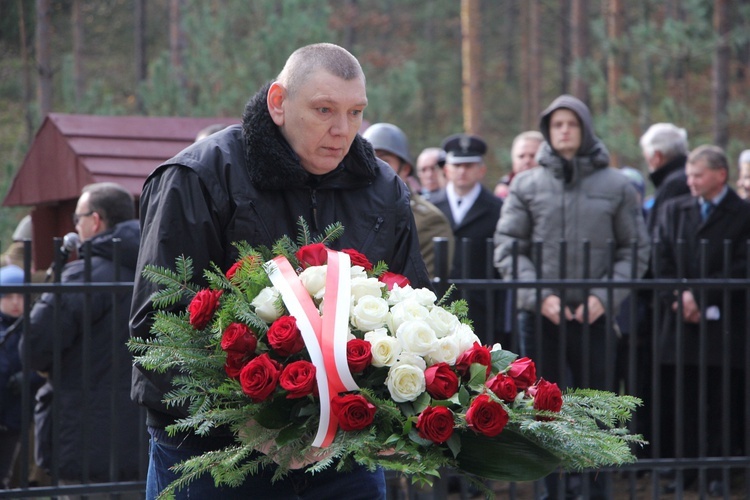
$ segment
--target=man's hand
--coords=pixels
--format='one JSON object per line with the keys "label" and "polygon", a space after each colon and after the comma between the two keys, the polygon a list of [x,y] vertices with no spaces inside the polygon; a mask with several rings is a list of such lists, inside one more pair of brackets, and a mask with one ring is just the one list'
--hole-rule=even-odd
{"label": "man's hand", "polygon": [[[541,314],[555,325],[559,325],[561,320],[562,305],[559,296],[553,295],[548,295],[543,301],[541,307]],[[573,314],[569,308],[565,307],[565,317],[568,321],[573,319]]]}
{"label": "man's hand", "polygon": [[588,304],[588,322],[584,317],[584,305],[582,304],[577,307],[575,314],[575,319],[579,322],[592,324],[604,314],[605,309],[599,298],[593,295],[590,295],[587,300]]}
{"label": "man's hand", "polygon": [[[701,312],[695,300],[694,296],[690,290],[686,290],[682,292],[683,316],[683,320],[688,323],[699,323],[701,316]],[[673,311],[678,311],[678,303],[675,301],[672,306]]]}

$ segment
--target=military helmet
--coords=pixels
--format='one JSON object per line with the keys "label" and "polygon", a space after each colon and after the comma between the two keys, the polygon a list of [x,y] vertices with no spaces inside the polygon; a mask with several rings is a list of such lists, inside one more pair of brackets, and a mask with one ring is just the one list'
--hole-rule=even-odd
{"label": "military helmet", "polygon": [[372,144],[373,149],[385,151],[395,155],[408,164],[414,167],[414,163],[409,152],[408,141],[403,131],[398,127],[389,123],[376,123],[366,129],[362,136]]}

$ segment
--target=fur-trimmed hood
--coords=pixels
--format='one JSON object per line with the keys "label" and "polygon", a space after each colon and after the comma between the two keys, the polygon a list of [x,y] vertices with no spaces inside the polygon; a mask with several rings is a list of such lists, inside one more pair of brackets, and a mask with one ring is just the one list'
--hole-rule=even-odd
{"label": "fur-trimmed hood", "polygon": [[267,83],[247,102],[242,120],[242,128],[245,147],[245,156],[251,182],[257,188],[263,190],[288,189],[289,187],[314,186],[319,189],[349,187],[359,187],[370,184],[375,178],[377,161],[371,145],[358,134],[355,138],[348,153],[338,168],[327,174],[320,176],[310,174],[302,168],[298,155],[294,152],[270,116],[267,105],[267,94],[271,83]]}

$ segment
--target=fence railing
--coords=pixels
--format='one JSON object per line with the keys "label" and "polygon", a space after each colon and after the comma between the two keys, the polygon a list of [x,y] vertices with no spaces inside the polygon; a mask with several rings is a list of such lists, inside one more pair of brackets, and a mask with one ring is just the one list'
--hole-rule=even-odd
{"label": "fence railing", "polygon": [[[436,240],[437,275],[433,284],[439,296],[453,283],[459,297],[471,291],[481,291],[488,303],[502,306],[486,308],[486,325],[500,325],[492,332],[477,332],[485,343],[501,342],[514,352],[533,357],[540,373],[562,385],[590,386],[639,396],[646,402],[629,425],[632,432],[643,433],[649,445],[635,452],[639,461],[619,468],[587,471],[580,477],[584,499],[591,493],[587,480],[604,481],[607,497],[659,498],[666,490],[680,498],[688,489],[705,493],[717,483],[727,495],[750,495],[750,457],[746,451],[750,438],[750,428],[743,419],[750,414],[750,336],[747,331],[750,320],[750,266],[742,277],[731,276],[727,265],[724,276],[689,278],[681,277],[645,279],[632,275],[631,279],[615,281],[611,276],[601,279],[544,278],[529,281],[500,279],[489,262],[485,278],[448,278],[447,244]],[[11,490],[0,490],[0,498],[28,498],[41,496],[143,493],[147,463],[147,435],[142,414],[141,476],[137,481],[63,485],[53,464],[47,484],[35,485],[29,483],[31,448],[28,439],[21,439],[18,477]],[[557,289],[563,298],[573,290],[589,290],[594,288],[607,290],[606,310],[610,313],[594,325],[548,324],[538,310],[543,289]],[[697,341],[699,358],[695,364],[678,347],[668,363],[662,362],[665,318],[674,312],[665,300],[673,291],[693,290],[699,300],[719,294],[721,315],[717,319],[703,317],[697,325],[687,328],[681,320],[674,323],[676,346]],[[44,293],[114,294],[132,291],[132,282],[67,284],[58,282],[38,283],[29,281],[19,285],[0,285],[0,293],[22,293],[26,298],[22,329],[28,331],[34,296]],[[446,498],[449,490],[456,487],[449,470],[431,492],[405,485],[396,475],[389,475],[389,497]],[[532,485],[489,483],[498,493],[512,498],[540,497],[550,485],[541,480]],[[22,435],[27,437],[32,428],[33,395],[27,382],[20,391],[23,404]],[[740,344],[723,341],[718,366],[700,355],[715,341],[716,331],[724,339],[741,339]],[[517,291],[530,288],[536,295],[536,309],[527,312],[518,308]],[[613,315],[613,290],[625,288],[631,292],[618,315]],[[120,458],[109,436],[97,436],[115,463]],[[686,442],[685,431],[697,422],[696,446]],[[565,354],[578,352],[579,367],[571,367]],[[465,482],[458,485],[463,499],[470,494]],[[55,346],[55,359],[60,360],[60,346]],[[563,493],[563,482],[558,482],[559,493]],[[555,366],[555,373],[548,373],[548,366]],[[743,425],[734,427],[736,417]],[[681,304],[675,313],[683,313]],[[555,337],[543,334],[555,331]],[[716,413],[710,405],[719,405]],[[738,357],[742,363],[732,365]],[[26,369],[24,380],[30,380]],[[716,414],[720,421],[710,420]]]}

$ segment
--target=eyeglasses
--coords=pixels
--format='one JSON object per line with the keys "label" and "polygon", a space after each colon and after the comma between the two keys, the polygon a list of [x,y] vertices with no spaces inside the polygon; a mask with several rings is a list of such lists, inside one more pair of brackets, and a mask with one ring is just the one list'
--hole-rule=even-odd
{"label": "eyeglasses", "polygon": [[92,211],[91,211],[87,213],[73,213],[72,217],[74,225],[77,225],[82,217],[92,216],[96,212]]}

